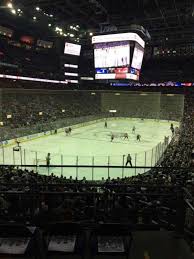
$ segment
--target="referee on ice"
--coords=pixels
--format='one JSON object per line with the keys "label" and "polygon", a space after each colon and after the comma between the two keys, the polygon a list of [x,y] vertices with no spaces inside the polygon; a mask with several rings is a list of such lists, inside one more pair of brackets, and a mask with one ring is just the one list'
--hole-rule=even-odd
{"label": "referee on ice", "polygon": [[51,158],[50,153],[48,153],[46,159],[46,166],[49,167],[50,165]]}
{"label": "referee on ice", "polygon": [[130,154],[127,155],[127,160],[125,165],[126,167],[129,163],[132,168],[132,158]]}

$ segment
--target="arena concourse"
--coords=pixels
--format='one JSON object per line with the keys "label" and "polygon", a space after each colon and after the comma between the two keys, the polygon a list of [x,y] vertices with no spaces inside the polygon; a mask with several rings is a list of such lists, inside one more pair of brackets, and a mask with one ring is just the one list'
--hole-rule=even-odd
{"label": "arena concourse", "polygon": [[193,60],[194,52],[193,38],[194,14],[192,1],[173,1],[141,0],[133,2],[127,1],[75,1],[41,1],[7,0],[1,2],[0,15],[0,258],[9,259],[14,258],[27,259],[91,258],[166,259],[194,259],[194,92]]}

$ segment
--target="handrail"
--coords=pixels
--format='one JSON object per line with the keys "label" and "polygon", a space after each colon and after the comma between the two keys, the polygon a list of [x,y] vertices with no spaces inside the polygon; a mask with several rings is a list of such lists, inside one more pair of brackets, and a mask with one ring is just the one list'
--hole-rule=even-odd
{"label": "handrail", "polygon": [[194,201],[193,196],[192,195],[186,187],[183,187],[183,189],[187,195],[188,195],[191,200],[192,198],[193,203]]}
{"label": "handrail", "polygon": [[157,166],[159,167],[153,166],[133,166],[131,167],[127,166],[123,166],[103,165],[50,165],[49,168],[46,164],[44,165],[36,165],[32,164],[28,165],[24,165],[18,164],[20,165],[6,164],[0,164],[0,167],[6,167],[19,168],[23,167],[23,168],[27,167],[32,168],[48,168],[46,169],[53,168],[118,168],[135,169],[157,169],[164,170],[162,169],[186,170],[193,170],[194,172],[194,167],[165,167]]}
{"label": "handrail", "polygon": [[192,211],[193,212],[194,212],[194,208],[188,199],[185,199],[186,204],[189,206]]}
{"label": "handrail", "polygon": [[[29,191],[28,192],[22,191],[0,191],[0,194],[13,195],[29,195],[38,196],[43,194],[48,195],[68,195],[72,195],[79,196],[77,195],[86,196],[90,195],[99,196],[103,196],[107,193],[85,192],[76,192],[54,191],[38,191],[40,192],[33,191],[35,192]],[[170,194],[152,193],[142,193],[137,195],[137,193],[129,193],[126,192],[122,193],[113,193],[110,195],[116,196],[120,196],[124,195],[135,196],[135,197],[140,196],[153,196],[159,197],[157,196],[166,197],[174,197],[174,192],[170,193]]]}
{"label": "handrail", "polygon": [[28,184],[20,183],[9,183],[1,182],[0,180],[0,184],[4,186],[13,187],[22,187],[26,186],[31,187],[95,187],[106,188],[113,187],[117,188],[124,187],[126,188],[131,187],[139,187],[139,188],[143,187],[160,188],[173,189],[182,188],[181,185],[174,186],[172,185],[159,185],[154,183],[150,184],[146,184],[142,183],[140,184],[134,183],[119,183],[103,182],[105,183],[98,181],[88,181],[85,183],[84,183],[81,181],[77,181],[70,183],[71,182],[53,183],[26,183]]}

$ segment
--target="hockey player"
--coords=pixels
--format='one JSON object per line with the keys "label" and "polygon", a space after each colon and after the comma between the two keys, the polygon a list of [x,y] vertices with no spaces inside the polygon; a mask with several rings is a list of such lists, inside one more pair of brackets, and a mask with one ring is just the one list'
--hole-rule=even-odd
{"label": "hockey player", "polygon": [[13,148],[13,151],[18,151],[16,152],[21,151],[21,148],[20,143],[18,139],[15,139],[16,145],[17,143],[16,147]]}
{"label": "hockey player", "polygon": [[133,134],[135,134],[136,128],[137,127],[133,126],[132,131]]}
{"label": "hockey player", "polygon": [[65,129],[66,136],[69,136],[70,135],[72,131],[71,127]]}
{"label": "hockey player", "polygon": [[105,121],[104,127],[107,128],[107,121]]}
{"label": "hockey player", "polygon": [[137,136],[137,141],[139,141],[140,143],[141,139],[141,135],[139,133]]}
{"label": "hockey player", "polygon": [[50,165],[51,157],[49,152],[46,157],[46,166],[49,167]]}
{"label": "hockey player", "polygon": [[127,160],[125,165],[126,167],[129,163],[132,168],[132,158],[130,154],[127,155]]}
{"label": "hockey player", "polygon": [[114,139],[114,135],[112,134],[111,134],[111,141],[112,143]]}
{"label": "hockey player", "polygon": [[22,143],[18,141],[18,140],[17,138],[16,141],[17,147],[20,147],[20,143]]}
{"label": "hockey player", "polygon": [[126,139],[130,139],[128,137],[128,133],[125,133],[124,136],[124,140]]}

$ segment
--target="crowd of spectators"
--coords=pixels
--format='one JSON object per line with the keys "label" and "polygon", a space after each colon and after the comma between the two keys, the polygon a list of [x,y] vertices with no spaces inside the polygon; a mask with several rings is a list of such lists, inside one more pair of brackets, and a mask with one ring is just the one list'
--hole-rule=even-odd
{"label": "crowd of spectators", "polygon": [[188,167],[192,166],[192,152],[194,148],[194,122],[193,120],[194,108],[193,106],[194,96],[190,95],[191,96],[186,96],[185,100],[184,115],[182,120],[181,123],[180,131],[177,137],[175,137],[169,146],[165,153],[163,161],[161,162],[161,166],[166,167],[164,166],[175,167]]}
{"label": "crowd of spectators", "polygon": [[[6,131],[8,132],[12,129],[17,129],[25,127],[31,128],[34,127],[43,132],[45,128],[40,125],[47,123],[53,124],[59,120],[64,120],[71,118],[78,118],[86,116],[110,116],[109,110],[115,108],[117,109],[117,116],[130,117],[135,117],[159,119],[179,119],[181,115],[181,101],[175,97],[170,99],[164,95],[156,94],[157,98],[153,102],[155,106],[152,107],[151,99],[152,95],[144,97],[136,93],[130,93],[129,96],[133,102],[131,105],[131,101],[126,102],[126,93],[121,98],[121,100],[116,103],[118,98],[114,93],[98,92],[94,93],[91,91],[66,91],[26,90],[3,89],[0,93],[0,99],[1,103],[0,110],[0,120],[3,124],[4,128],[9,127]],[[160,107],[160,103],[165,103],[165,107]],[[49,128],[47,126],[46,130],[52,130],[56,128]],[[136,102],[136,106],[132,104]],[[153,112],[153,108],[157,110]],[[3,131],[3,126],[0,130]],[[176,106],[177,111],[174,110]],[[168,101],[172,101],[172,104]]]}
{"label": "crowd of spectators", "polygon": [[63,79],[62,72],[60,68],[60,58],[54,49],[36,48],[27,44],[23,43],[16,42],[14,41],[1,38],[0,41],[0,62],[4,64],[3,66],[0,66],[0,73],[4,74],[33,77],[50,79],[55,80]]}
{"label": "crowd of spectators", "polygon": [[[76,179],[62,177],[58,177],[52,174],[49,176],[43,176],[33,171],[23,170],[12,167],[0,167],[0,192],[5,194],[0,196],[0,213],[3,218],[7,218],[15,217],[21,220],[26,216],[28,220],[31,216],[35,220],[50,220],[63,221],[67,220],[74,221],[90,220],[107,222],[110,221],[117,222],[121,221],[134,223],[141,223],[152,224],[153,222],[162,223],[162,219],[166,222],[169,227],[173,223],[173,219],[176,214],[177,202],[175,192],[179,191],[184,179],[183,175],[175,175],[174,178],[169,175],[162,173],[160,169],[156,172],[129,178],[119,179],[109,179],[96,182],[89,182],[84,178],[79,181]],[[18,193],[18,195],[13,195],[13,193]]]}
{"label": "crowd of spectators", "polygon": [[[91,115],[96,115],[100,114],[100,107],[98,99],[94,96],[89,93],[73,92],[67,92],[63,93],[59,92],[39,92],[34,92],[2,93],[2,121],[4,122],[4,126],[9,126],[12,128],[16,128],[28,126],[32,126],[36,124],[40,124],[48,122],[54,122],[59,119],[72,118]],[[11,114],[11,119],[6,117]]]}

